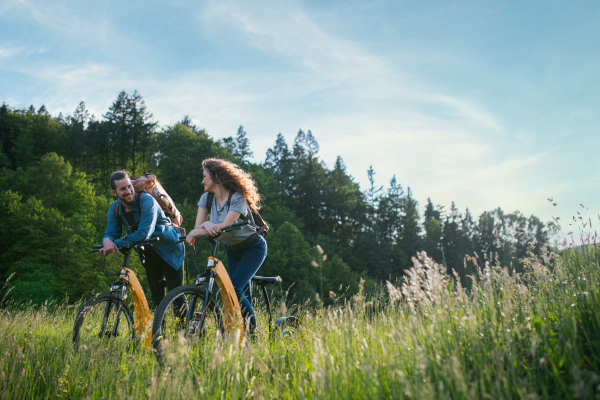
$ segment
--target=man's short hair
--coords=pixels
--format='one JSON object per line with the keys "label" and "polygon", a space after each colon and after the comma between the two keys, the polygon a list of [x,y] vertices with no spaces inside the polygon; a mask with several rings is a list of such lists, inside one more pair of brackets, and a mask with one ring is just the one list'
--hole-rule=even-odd
{"label": "man's short hair", "polygon": [[130,178],[130,176],[127,171],[123,169],[123,170],[116,171],[111,174],[109,182],[112,189],[112,190],[116,190],[116,186],[115,181],[122,180],[126,178]]}

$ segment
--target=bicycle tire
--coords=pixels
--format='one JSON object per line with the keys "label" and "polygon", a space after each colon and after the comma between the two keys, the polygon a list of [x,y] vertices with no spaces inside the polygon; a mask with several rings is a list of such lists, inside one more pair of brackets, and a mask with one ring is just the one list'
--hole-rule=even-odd
{"label": "bicycle tire", "polygon": [[[165,354],[165,340],[176,343],[182,333],[193,344],[205,339],[213,338],[223,334],[223,320],[221,307],[212,299],[207,308],[204,321],[201,325],[201,313],[206,294],[205,290],[194,285],[183,285],[170,291],[159,305],[155,313],[152,328],[153,346],[158,362],[163,363]],[[186,299],[187,307],[184,311],[180,311],[182,298]]]}
{"label": "bicycle tire", "polygon": [[112,345],[114,345],[128,349],[135,338],[135,328],[133,316],[128,306],[121,300],[121,307],[119,310],[119,299],[115,296],[109,293],[103,293],[90,298],[80,309],[75,320],[72,339],[74,346],[76,349],[82,345],[91,346],[108,342]]}

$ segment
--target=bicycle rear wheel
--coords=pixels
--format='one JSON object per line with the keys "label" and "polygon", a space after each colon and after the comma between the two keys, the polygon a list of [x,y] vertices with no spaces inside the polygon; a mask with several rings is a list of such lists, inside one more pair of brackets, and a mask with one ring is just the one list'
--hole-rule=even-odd
{"label": "bicycle rear wheel", "polygon": [[167,343],[176,344],[181,337],[186,338],[191,345],[222,336],[224,330],[222,309],[213,299],[209,302],[205,314],[201,314],[206,294],[205,290],[194,285],[183,285],[169,292],[166,297],[162,300],[155,313],[152,332],[153,344],[158,361],[162,363],[166,352]]}
{"label": "bicycle rear wheel", "polygon": [[74,324],[72,341],[76,349],[84,344],[87,347],[108,344],[122,348],[127,349],[135,337],[135,329],[133,316],[127,305],[112,294],[106,293],[94,296],[83,305],[79,311]]}

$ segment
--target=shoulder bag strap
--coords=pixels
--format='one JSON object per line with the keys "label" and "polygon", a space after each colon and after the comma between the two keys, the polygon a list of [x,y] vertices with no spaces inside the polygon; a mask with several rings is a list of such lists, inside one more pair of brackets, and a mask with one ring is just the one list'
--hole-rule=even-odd
{"label": "shoulder bag strap", "polygon": [[120,208],[121,202],[119,199],[116,204],[115,213],[116,217],[120,220],[121,224],[124,225],[124,222],[120,214]]}
{"label": "shoulder bag strap", "polygon": [[207,209],[207,213],[210,214],[214,197],[214,193],[212,192],[208,192],[207,199],[207,205],[206,203]]}

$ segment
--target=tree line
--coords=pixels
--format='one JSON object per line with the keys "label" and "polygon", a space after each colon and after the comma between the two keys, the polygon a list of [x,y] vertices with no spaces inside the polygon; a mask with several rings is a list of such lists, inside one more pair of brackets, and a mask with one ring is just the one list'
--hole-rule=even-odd
{"label": "tree line", "polygon": [[[90,246],[100,242],[106,225],[106,214],[112,198],[108,182],[111,172],[123,168],[137,176],[147,172],[156,174],[184,215],[184,226],[189,230],[193,227],[199,198],[203,192],[201,160],[210,157],[230,159],[252,173],[262,197],[261,215],[272,228],[267,239],[269,252],[260,274],[280,275],[285,281],[276,294],[298,300],[318,297],[327,304],[335,296],[356,294],[361,278],[367,290],[373,290],[378,283],[398,278],[412,265],[411,258],[422,249],[456,273],[467,284],[466,276],[475,272],[474,262],[466,263],[465,256],[475,257],[480,265],[492,256],[513,269],[520,269],[518,260],[529,250],[536,252],[548,242],[548,226],[534,216],[527,217],[519,212],[506,213],[499,208],[474,217],[467,209],[461,213],[454,203],[447,209],[428,200],[421,210],[409,187],[404,188],[395,176],[385,185],[380,184],[372,167],[366,172],[370,184],[364,191],[348,173],[342,157],[338,156],[333,166],[328,167],[319,156],[320,147],[312,131],[299,130],[290,145],[280,132],[262,162],[254,163],[248,135],[241,125],[236,134],[222,140],[214,139],[185,116],[175,125],[159,127],[146,107],[143,97],[136,91],[130,94],[122,91],[99,119],[90,113],[82,101],[71,115],[52,116],[44,106],[18,110],[4,103],[0,108],[0,204],[3,222],[0,229],[0,275],[5,279],[12,275],[10,297],[40,302],[51,296],[78,298],[100,288],[108,279],[100,271],[98,258],[86,255]],[[204,249],[199,249],[198,259],[202,260]],[[320,254],[317,243],[326,253]]]}

